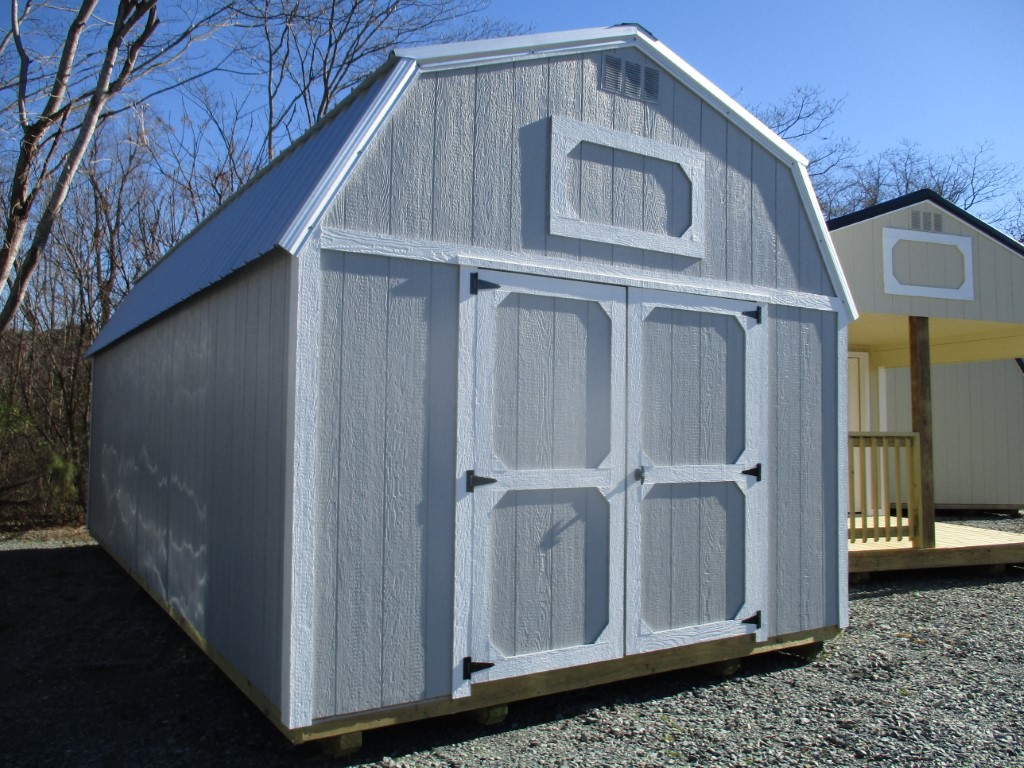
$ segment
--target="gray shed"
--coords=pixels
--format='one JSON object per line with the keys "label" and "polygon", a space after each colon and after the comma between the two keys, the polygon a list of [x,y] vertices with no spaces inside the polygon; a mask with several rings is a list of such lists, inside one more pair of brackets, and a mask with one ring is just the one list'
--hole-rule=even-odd
{"label": "gray shed", "polygon": [[396,51],[382,69],[153,267],[128,296],[95,343],[89,529],[294,741],[302,741],[669,669],[820,642],[846,624],[846,328],[854,312],[801,156],[641,27],[624,26]]}

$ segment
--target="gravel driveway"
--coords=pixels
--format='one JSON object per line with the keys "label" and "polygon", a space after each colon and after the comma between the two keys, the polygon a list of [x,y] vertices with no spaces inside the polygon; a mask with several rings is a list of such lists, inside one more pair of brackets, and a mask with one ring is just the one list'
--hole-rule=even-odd
{"label": "gravel driveway", "polygon": [[[1024,766],[1024,568],[1010,568],[999,577],[949,571],[878,577],[851,588],[851,628],[810,665],[781,653],[748,660],[738,676],[721,681],[697,669],[515,704],[503,726],[484,728],[454,717],[371,732],[352,764],[423,766],[823,766]],[[66,532],[0,544],[0,766],[248,766],[319,765],[331,762],[313,745],[292,747],[101,550],[80,533]],[[967,520],[973,524],[1024,532],[1024,519],[1014,515]]]}

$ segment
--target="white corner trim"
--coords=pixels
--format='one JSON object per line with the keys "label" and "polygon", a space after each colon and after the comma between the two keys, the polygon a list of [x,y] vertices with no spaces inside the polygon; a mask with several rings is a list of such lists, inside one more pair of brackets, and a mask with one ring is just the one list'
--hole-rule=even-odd
{"label": "white corner trim", "polygon": [[[555,115],[551,117],[549,208],[549,226],[551,234],[698,258],[704,257],[704,155],[684,148]],[[585,221],[570,207],[568,191],[569,153],[582,142],[625,151],[677,165],[691,183],[690,226],[679,236],[665,235],[602,222]],[[671,201],[677,205],[682,201]]]}
{"label": "white corner trim", "polygon": [[[883,287],[886,294],[970,301],[974,299],[972,239],[970,237],[923,231],[883,227]],[[945,288],[901,283],[894,273],[893,252],[897,244],[903,241],[930,243],[951,246],[959,250],[963,258],[964,281],[958,288]]]}
{"label": "white corner trim", "polygon": [[399,59],[374,102],[366,110],[340,150],[322,174],[319,182],[282,235],[278,244],[292,255],[297,254],[314,227],[335,197],[367,145],[387,118],[416,75],[417,63],[409,59]]}
{"label": "white corner trim", "polygon": [[315,537],[315,462],[317,399],[317,350],[319,315],[320,272],[318,268],[319,242],[312,240],[306,243],[292,263],[292,289],[291,326],[289,346],[290,369],[287,502],[282,545],[285,549],[283,590],[284,596],[283,680],[287,685],[282,692],[282,722],[292,729],[311,725],[313,720],[314,660],[315,651],[313,633],[315,610],[313,599],[315,583],[313,556]]}

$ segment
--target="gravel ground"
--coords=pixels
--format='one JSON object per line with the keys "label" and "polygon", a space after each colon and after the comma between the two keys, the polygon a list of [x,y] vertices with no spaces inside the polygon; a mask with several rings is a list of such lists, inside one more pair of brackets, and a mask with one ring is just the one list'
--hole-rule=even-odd
{"label": "gravel ground", "polygon": [[[955,570],[877,577],[851,588],[851,628],[811,664],[780,653],[746,660],[739,675],[722,681],[699,669],[515,704],[506,723],[488,729],[454,717],[370,732],[360,755],[333,764],[425,766],[863,766],[1024,766],[1024,568],[1013,567],[997,577]],[[111,560],[80,531],[70,530],[0,539],[0,766],[259,766],[331,764],[315,745],[293,748]],[[1024,517],[1007,515],[963,518],[959,522],[1024,533]]]}

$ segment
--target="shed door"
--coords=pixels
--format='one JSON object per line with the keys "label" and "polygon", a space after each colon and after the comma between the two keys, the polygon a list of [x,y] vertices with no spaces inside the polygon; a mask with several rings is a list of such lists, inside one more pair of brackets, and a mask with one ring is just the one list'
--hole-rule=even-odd
{"label": "shed door", "polygon": [[762,565],[763,482],[757,479],[771,472],[762,454],[763,437],[764,329],[757,304],[631,288],[629,302],[629,431],[627,451],[631,468],[627,520],[626,653],[634,653],[756,632]]}
{"label": "shed door", "polygon": [[[476,343],[473,364],[459,363],[474,377],[471,407],[475,446],[471,447],[473,475],[461,481],[457,531],[456,637],[455,696],[468,694],[467,672],[476,683],[622,656],[623,554],[625,451],[625,288],[483,270],[465,278],[461,357]],[[472,671],[480,663],[494,665]]]}

